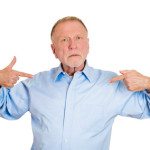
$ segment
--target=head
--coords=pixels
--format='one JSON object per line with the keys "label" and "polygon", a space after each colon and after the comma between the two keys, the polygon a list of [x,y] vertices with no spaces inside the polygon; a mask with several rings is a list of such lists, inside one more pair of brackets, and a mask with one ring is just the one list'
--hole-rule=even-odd
{"label": "head", "polygon": [[51,47],[54,54],[56,58],[58,58],[62,64],[62,65],[70,67],[78,67],[84,64],[86,58],[89,51],[89,45],[88,32],[86,27],[82,21],[78,18],[77,17],[69,16],[70,17],[65,17],[57,21],[54,25],[51,32],[51,38],[52,42]]}

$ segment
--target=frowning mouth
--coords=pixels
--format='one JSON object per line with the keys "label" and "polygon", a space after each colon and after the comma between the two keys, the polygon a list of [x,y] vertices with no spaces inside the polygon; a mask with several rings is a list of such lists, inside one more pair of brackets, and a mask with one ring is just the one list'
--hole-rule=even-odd
{"label": "frowning mouth", "polygon": [[77,56],[81,56],[77,54],[73,54],[68,57]]}

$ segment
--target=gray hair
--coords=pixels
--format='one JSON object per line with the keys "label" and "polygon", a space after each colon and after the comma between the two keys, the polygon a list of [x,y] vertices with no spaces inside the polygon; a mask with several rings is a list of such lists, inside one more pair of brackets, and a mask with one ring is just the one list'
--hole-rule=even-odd
{"label": "gray hair", "polygon": [[88,32],[87,28],[81,19],[77,17],[73,16],[68,16],[63,18],[62,18],[57,21],[53,26],[51,32],[51,40],[53,35],[53,34],[57,25],[64,22],[69,21],[77,21],[82,24],[86,31]]}

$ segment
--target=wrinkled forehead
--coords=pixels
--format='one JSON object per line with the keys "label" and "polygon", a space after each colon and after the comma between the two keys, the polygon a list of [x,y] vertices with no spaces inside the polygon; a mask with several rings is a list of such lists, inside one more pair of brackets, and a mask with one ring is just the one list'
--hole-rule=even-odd
{"label": "wrinkled forehead", "polygon": [[83,24],[76,20],[70,20],[62,22],[58,24],[57,23],[57,27],[56,25],[53,31],[52,36],[62,36],[62,34],[72,33],[73,35],[73,33],[82,34],[87,34],[87,29],[82,25]]}

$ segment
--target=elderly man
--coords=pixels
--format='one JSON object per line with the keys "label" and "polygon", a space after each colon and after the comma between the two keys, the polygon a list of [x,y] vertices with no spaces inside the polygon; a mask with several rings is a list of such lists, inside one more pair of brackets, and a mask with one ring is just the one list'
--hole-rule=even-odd
{"label": "elderly man", "polygon": [[[89,51],[89,46],[88,31],[84,23],[78,17],[66,17],[57,21],[53,27],[51,33],[51,38],[52,42],[51,47],[54,54],[60,61],[60,66],[33,76],[29,74],[17,71],[12,69],[16,61],[15,57],[7,67],[0,71],[0,83],[1,87],[0,92],[0,111],[1,117],[8,119],[18,119],[25,113],[28,111],[31,113],[33,134],[34,138],[33,144],[31,149],[34,150],[108,150],[109,146],[111,131],[114,119],[117,115],[134,117],[140,119],[150,117],[150,97],[149,93],[150,89],[150,77],[145,76],[134,70],[125,70],[121,71],[122,75],[118,76],[115,73],[92,68],[88,64],[86,58]],[[24,81],[22,81],[14,86],[20,76],[30,77]]]}

